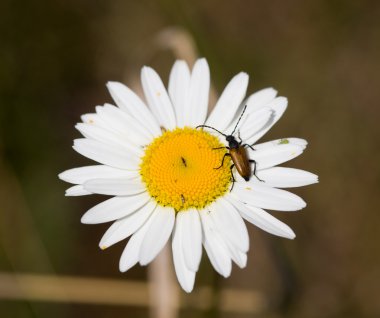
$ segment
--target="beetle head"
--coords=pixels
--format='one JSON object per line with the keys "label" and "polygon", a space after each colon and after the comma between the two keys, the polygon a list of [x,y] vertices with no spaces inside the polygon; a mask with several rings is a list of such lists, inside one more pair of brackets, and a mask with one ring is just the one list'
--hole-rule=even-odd
{"label": "beetle head", "polygon": [[235,139],[233,135],[229,135],[226,137],[226,141],[229,142],[233,142]]}

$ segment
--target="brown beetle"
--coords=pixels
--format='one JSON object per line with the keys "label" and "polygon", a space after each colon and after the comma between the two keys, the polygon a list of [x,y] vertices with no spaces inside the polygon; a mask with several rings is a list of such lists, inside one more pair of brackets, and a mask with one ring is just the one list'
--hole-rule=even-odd
{"label": "brown beetle", "polygon": [[[230,168],[231,172],[232,181],[235,182],[235,179],[232,170],[235,166],[240,175],[244,180],[249,181],[252,174],[260,181],[264,181],[257,177],[256,172],[256,160],[249,159],[246,147],[256,150],[251,146],[253,145],[245,144],[244,145],[239,133],[238,132],[238,137],[241,141],[237,141],[233,135],[247,107],[245,106],[241,115],[240,116],[234,129],[230,135],[226,135],[215,128],[210,126],[204,125],[200,125],[195,128],[203,127],[212,129],[216,131],[222,135],[226,137],[226,141],[228,142],[228,147],[224,147],[214,148],[215,149],[220,149],[225,148],[229,150],[229,152],[225,153],[220,166],[213,169],[219,169],[223,166],[225,157],[227,156],[231,157],[233,163]],[[253,174],[250,163],[254,163]],[[231,191],[233,187],[232,184]]]}

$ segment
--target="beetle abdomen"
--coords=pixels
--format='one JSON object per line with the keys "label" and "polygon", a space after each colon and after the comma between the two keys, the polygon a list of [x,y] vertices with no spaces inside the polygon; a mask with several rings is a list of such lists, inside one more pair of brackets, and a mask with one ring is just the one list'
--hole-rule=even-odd
{"label": "beetle abdomen", "polygon": [[230,153],[233,163],[234,163],[237,170],[240,175],[244,180],[249,181],[249,180],[251,176],[251,167],[246,149],[244,147],[240,146],[237,148],[230,149]]}

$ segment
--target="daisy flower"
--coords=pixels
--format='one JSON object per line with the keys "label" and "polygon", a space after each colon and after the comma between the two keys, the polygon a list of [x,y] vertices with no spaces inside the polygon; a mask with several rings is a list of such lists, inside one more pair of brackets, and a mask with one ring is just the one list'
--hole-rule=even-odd
{"label": "daisy flower", "polygon": [[[277,96],[276,90],[267,88],[245,98],[248,82],[248,75],[242,72],[233,77],[224,90],[210,115],[207,114],[210,85],[210,73],[206,59],[198,59],[191,71],[185,61],[176,61],[171,71],[167,91],[158,74],[151,67],[142,67],[141,80],[146,102],[142,101],[131,89],[118,82],[108,82],[107,87],[116,105],[107,104],[96,107],[96,113],[84,114],[76,127],[84,137],[74,140],[74,150],[99,164],[67,170],[59,175],[61,179],[74,185],[65,192],[67,196],[101,194],[113,197],[88,210],[81,219],[82,223],[89,224],[113,222],[100,241],[100,248],[105,249],[129,237],[119,263],[120,271],[125,272],[136,264],[146,265],[154,259],[171,237],[174,266],[179,283],[186,292],[192,291],[201,258],[203,246],[212,265],[218,273],[227,278],[231,274],[232,261],[242,268],[246,266],[249,239],[244,219],[271,234],[291,239],[296,237],[292,229],[264,210],[295,211],[304,208],[306,204],[300,197],[282,189],[307,185],[318,182],[316,175],[302,170],[277,166],[300,155],[306,147],[307,141],[297,138],[286,138],[255,144],[279,119],[287,108],[287,98]],[[234,138],[250,146],[245,147],[245,155],[253,162],[248,165],[252,173],[243,179],[233,166],[232,158],[224,155],[228,153],[226,137],[234,131]],[[198,127],[204,124],[212,128]]]}

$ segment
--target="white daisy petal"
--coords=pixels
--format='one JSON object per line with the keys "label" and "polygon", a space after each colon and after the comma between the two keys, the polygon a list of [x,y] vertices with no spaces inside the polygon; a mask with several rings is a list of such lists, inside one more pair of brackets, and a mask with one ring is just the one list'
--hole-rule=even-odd
{"label": "white daisy petal", "polygon": [[85,114],[81,116],[81,119],[83,123],[88,124],[94,125],[94,126],[103,128],[104,129],[111,131],[113,131],[113,128],[108,125],[98,114],[94,113],[89,113],[91,114]]}
{"label": "white daisy petal", "polygon": [[277,94],[276,90],[272,88],[267,88],[259,91],[249,96],[245,104],[247,105],[247,112],[248,114],[253,113],[259,110],[263,107],[264,107],[269,103],[274,100]]}
{"label": "white daisy petal", "polygon": [[189,269],[188,268],[185,263],[184,251],[183,238],[183,230],[187,225],[183,222],[179,221],[178,215],[177,217],[176,224],[174,228],[172,243],[172,249],[174,266],[177,278],[182,288],[188,293],[192,291],[194,285],[195,277],[195,272]]}
{"label": "white daisy petal", "polygon": [[[92,126],[99,129],[93,131],[104,131],[118,136],[117,138],[122,140],[116,140],[116,142],[123,142],[127,141],[127,143],[134,142],[136,145],[136,140],[132,140],[130,135],[131,125],[127,125],[123,120],[126,115],[129,121],[132,117],[126,114],[118,108],[110,104],[106,104],[103,106],[99,106],[99,105],[95,107],[98,113],[94,114],[85,114],[81,116],[82,122],[84,123],[78,123],[76,127],[83,135],[87,137],[97,139],[92,136],[93,132],[92,131],[88,132],[83,127]],[[154,135],[147,131],[138,123],[134,123],[132,127],[138,126],[133,131],[137,130],[144,133],[142,138],[150,137]],[[123,117],[115,116],[115,111],[123,116]],[[139,140],[142,137],[138,136]]]}
{"label": "white daisy petal", "polygon": [[82,185],[76,185],[67,189],[65,193],[66,196],[80,196],[93,194],[93,193],[88,191],[84,189]]}
{"label": "white daisy petal", "polygon": [[122,179],[124,178],[117,179],[115,178],[111,179],[107,179],[101,178],[103,179],[92,179],[87,181],[83,184],[83,188],[88,191],[94,193],[107,195],[124,196],[138,194],[146,191],[145,187],[140,180],[136,179]]}
{"label": "white daisy petal", "polygon": [[[255,120],[262,108],[267,107],[267,104],[274,100],[278,92],[272,88],[267,88],[259,91],[249,96],[245,102],[240,105],[239,109],[235,115],[233,120],[230,125],[226,130],[228,132],[232,132],[236,125],[238,120],[242,114],[242,112],[246,105],[245,115],[238,126],[243,127],[243,121],[249,122],[248,121]],[[257,130],[255,127],[255,133]],[[251,118],[248,120],[244,119]]]}
{"label": "white daisy petal", "polygon": [[283,190],[269,187],[260,183],[253,182],[249,181],[250,182],[244,182],[242,183],[236,182],[232,191],[231,194],[235,198],[239,198],[243,202],[253,206],[272,210],[285,211],[296,211],[301,209],[305,207],[306,203],[298,196],[290,192]]}
{"label": "white daisy petal", "polygon": [[203,244],[210,261],[215,270],[221,275],[226,278],[230,276],[232,268],[231,259],[228,252],[227,248],[225,246],[223,241],[218,241],[215,237],[211,236],[204,240]]}
{"label": "white daisy petal", "polygon": [[291,138],[283,138],[266,142],[254,145],[254,149],[258,150],[271,148],[275,146],[282,145],[296,145],[300,146],[304,149],[306,148],[307,144],[308,144],[306,140],[299,138],[289,137]]}
{"label": "white daisy petal", "polygon": [[277,219],[262,209],[244,204],[238,200],[228,196],[228,199],[239,211],[242,217],[254,225],[271,234],[291,239],[295,239],[295,234],[289,226],[282,222]]}
{"label": "white daisy petal", "polygon": [[247,254],[240,251],[237,251],[237,255],[233,258],[233,261],[241,268],[245,268],[247,264]]}
{"label": "white daisy petal", "polygon": [[214,109],[205,123],[210,126],[223,131],[227,128],[235,114],[238,108],[242,102],[246,93],[249,78],[246,73],[241,72],[232,79],[226,87],[219,99]]}
{"label": "white daisy petal", "polygon": [[201,210],[200,213],[204,234],[203,239],[203,244],[211,263],[216,271],[221,275],[225,277],[230,276],[232,268],[231,260],[228,249],[223,240],[213,228],[212,221],[209,216],[207,210]]}
{"label": "white daisy petal", "polygon": [[175,219],[175,214],[174,209],[157,206],[157,207],[152,216],[153,220],[149,228],[149,235],[146,235],[144,239],[141,247],[140,256],[140,265],[146,265],[154,259],[164,246],[168,240],[172,231]]}
{"label": "white daisy petal", "polygon": [[[139,159],[136,154],[137,150],[130,147],[116,147],[113,145],[105,144],[95,140],[87,139],[75,139],[73,147],[77,152],[88,158],[98,162],[102,164],[108,165],[112,167],[123,169],[132,170],[137,170],[139,163]],[[135,152],[131,152],[132,149]]]}
{"label": "white daisy petal", "polygon": [[96,110],[99,115],[107,124],[110,127],[121,135],[126,140],[135,144],[140,145],[144,145],[150,142],[153,138],[153,134],[146,130],[135,118],[124,112],[120,109],[114,106],[109,104],[105,104],[104,106],[97,106]]}
{"label": "white daisy petal", "polygon": [[287,107],[288,102],[286,98],[284,97],[278,97],[273,100],[273,101],[266,105],[272,109],[273,113],[272,117],[262,129],[245,141],[248,144],[255,144],[257,140],[259,140],[281,117],[285,111]]}
{"label": "white daisy petal", "polygon": [[212,211],[210,215],[215,225],[218,229],[221,235],[224,235],[226,239],[230,241],[233,245],[243,252],[247,252],[249,248],[249,241],[248,232],[244,223],[240,215],[232,205],[222,197],[213,204]]}
{"label": "white daisy petal", "polygon": [[[247,258],[246,251],[248,251],[249,239],[247,230],[240,214],[233,205],[223,198],[221,198],[208,208],[211,210],[208,215],[210,218],[210,227],[216,238],[221,244],[230,257],[238,266],[242,268],[246,266]],[[235,215],[235,220],[227,215],[226,217],[221,216],[223,209],[226,215],[234,211],[232,214]],[[228,221],[229,221],[236,226],[228,226]],[[223,206],[218,205],[219,201],[223,201]],[[243,241],[236,239],[240,236]],[[240,235],[240,231],[245,234]]]}
{"label": "white daisy petal", "polygon": [[286,188],[299,187],[308,185],[313,184],[318,182],[318,176],[312,173],[303,170],[291,168],[279,167],[275,167],[258,171],[257,172],[257,177],[264,181],[266,185],[279,188]]}
{"label": "white daisy petal", "polygon": [[272,167],[293,159],[298,156],[303,152],[304,148],[301,146],[289,144],[281,144],[270,148],[259,149],[254,146],[255,151],[248,147],[246,148],[249,154],[249,158],[256,161],[257,165],[257,170],[260,170]]}
{"label": "white daisy petal", "polygon": [[182,245],[185,263],[188,269],[195,272],[198,270],[201,258],[202,252],[202,230],[199,215],[197,210],[193,209],[190,209],[185,211],[177,213],[176,220],[176,224],[182,223],[181,229]]}
{"label": "white daisy petal", "polygon": [[204,123],[205,122],[208,109],[209,98],[210,82],[210,74],[209,67],[207,61],[203,58],[196,60],[191,74],[189,90],[187,101],[189,101],[185,104],[184,115],[184,125],[195,127],[196,126]]}
{"label": "white daisy petal", "polygon": [[60,179],[70,183],[77,184],[82,184],[87,181],[91,179],[106,178],[116,178],[133,179],[139,177],[139,172],[135,171],[124,170],[111,167],[104,165],[95,165],[91,166],[88,166],[77,168],[67,170],[59,174]]}
{"label": "white daisy petal", "polygon": [[[248,139],[259,131],[266,125],[273,115],[273,111],[268,107],[266,107],[250,115],[246,116],[245,120],[237,127],[237,131],[240,133],[240,137],[241,137],[243,141],[248,140]],[[232,127],[231,131],[232,131],[234,127]]]}
{"label": "white daisy petal", "polygon": [[116,82],[108,82],[107,87],[110,93],[118,107],[136,119],[142,127],[143,126],[146,130],[148,130],[152,135],[156,136],[161,133],[159,125],[147,107],[135,93],[122,83]]}
{"label": "white daisy petal", "polygon": [[103,202],[95,206],[86,212],[82,217],[81,222],[85,224],[95,224],[108,222],[116,220],[124,217],[128,215],[133,213],[146,204],[151,198],[147,193],[142,193],[137,195],[132,196],[120,197],[114,197]]}
{"label": "white daisy petal", "polygon": [[117,146],[121,145],[122,146],[130,146],[131,141],[119,134],[118,132],[107,130],[101,127],[95,125],[82,123],[78,123],[75,127],[85,138],[96,140],[102,143]]}
{"label": "white daisy petal", "polygon": [[99,246],[102,250],[109,247],[128,237],[137,231],[146,221],[152,213],[156,207],[157,203],[151,200],[137,211],[118,220],[113,223],[105,233],[100,241]]}
{"label": "white daisy petal", "polygon": [[169,97],[160,77],[152,68],[148,67],[143,67],[141,74],[142,85],[149,106],[161,126],[169,130],[174,129],[176,125],[176,121],[175,117],[174,110]]}
{"label": "white daisy petal", "polygon": [[231,259],[241,268],[242,268],[246,267],[247,261],[247,255],[246,253],[241,251],[234,246],[230,241],[226,240],[224,240],[225,243],[228,249]]}
{"label": "white daisy petal", "polygon": [[[149,142],[155,135],[150,131],[145,128],[146,122],[145,125],[140,123],[134,116],[123,111],[119,108],[106,102],[103,106],[97,106],[96,111],[107,124],[124,135],[125,136],[130,136],[140,138],[145,138]],[[149,113],[149,110],[145,105],[144,107]],[[155,133],[156,135],[161,133],[160,131]],[[158,123],[155,123],[155,126],[158,126]]]}
{"label": "white daisy petal", "polygon": [[[304,147],[305,149],[308,143],[306,140],[299,138],[298,138],[290,137],[292,138],[288,138],[288,142],[292,144],[294,144]],[[282,138],[282,142],[284,141]]]}
{"label": "white daisy petal", "polygon": [[168,89],[169,95],[171,99],[175,112],[178,127],[183,127],[187,119],[185,115],[185,106],[188,101],[188,97],[190,86],[190,77],[191,77],[189,68],[186,62],[181,60],[177,60],[174,64],[170,74]]}
{"label": "white daisy petal", "polygon": [[127,244],[121,256],[119,263],[119,269],[121,272],[125,272],[135,265],[139,260],[139,256],[142,242],[145,236],[145,235],[149,235],[148,230],[152,219],[150,216],[145,223],[132,235]]}

